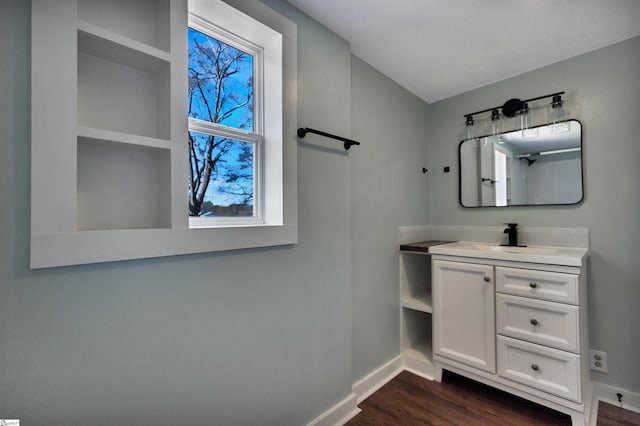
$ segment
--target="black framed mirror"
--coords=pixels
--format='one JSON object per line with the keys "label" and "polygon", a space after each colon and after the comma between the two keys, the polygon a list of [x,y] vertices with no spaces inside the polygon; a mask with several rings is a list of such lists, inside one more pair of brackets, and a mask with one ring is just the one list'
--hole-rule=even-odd
{"label": "black framed mirror", "polygon": [[481,207],[497,207],[547,205],[570,205],[580,203],[583,199],[583,187],[582,124],[575,119],[555,123],[497,134],[463,140],[459,145],[459,200],[461,205],[468,208]]}

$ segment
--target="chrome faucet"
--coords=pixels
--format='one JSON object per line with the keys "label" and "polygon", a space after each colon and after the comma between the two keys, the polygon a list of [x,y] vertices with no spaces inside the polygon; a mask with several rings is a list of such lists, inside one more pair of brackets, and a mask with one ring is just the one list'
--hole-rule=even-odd
{"label": "chrome faucet", "polygon": [[504,233],[508,234],[508,246],[518,246],[518,230],[517,228],[518,224],[516,223],[505,223],[509,227],[505,228]]}

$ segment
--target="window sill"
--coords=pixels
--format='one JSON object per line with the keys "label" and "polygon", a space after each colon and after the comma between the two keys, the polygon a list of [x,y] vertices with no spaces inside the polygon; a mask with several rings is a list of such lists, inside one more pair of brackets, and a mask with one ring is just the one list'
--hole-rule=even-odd
{"label": "window sill", "polygon": [[264,226],[266,225],[264,221],[253,217],[240,217],[236,218],[230,217],[189,217],[189,229],[214,229],[231,227],[236,228]]}
{"label": "window sill", "polygon": [[157,228],[121,230],[104,230],[41,234],[32,235],[31,269],[43,268],[169,256],[200,253],[297,244],[297,224],[292,224],[199,229],[179,229]]}

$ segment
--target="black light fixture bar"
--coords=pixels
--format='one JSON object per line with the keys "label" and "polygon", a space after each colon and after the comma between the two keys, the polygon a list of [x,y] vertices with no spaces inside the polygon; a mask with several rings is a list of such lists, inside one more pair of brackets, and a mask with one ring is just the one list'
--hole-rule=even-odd
{"label": "black light fixture bar", "polygon": [[[505,104],[501,106],[497,106],[490,108],[463,115],[467,120],[467,124],[469,122],[468,118],[473,116],[479,114],[499,109],[502,109],[504,115],[508,117],[513,117],[513,115],[507,113],[511,109],[510,107],[514,105],[521,105],[529,102],[552,97],[562,95],[566,92],[562,91],[546,95],[524,100],[516,99],[512,99],[508,100]],[[507,112],[505,112],[505,105],[507,108]],[[473,121],[471,118],[471,124]]]}
{"label": "black light fixture bar", "polygon": [[331,134],[321,131],[306,127],[304,128],[298,128],[297,132],[298,138],[304,138],[307,133],[311,133],[338,140],[344,142],[344,149],[349,150],[352,145],[360,145],[360,142]]}

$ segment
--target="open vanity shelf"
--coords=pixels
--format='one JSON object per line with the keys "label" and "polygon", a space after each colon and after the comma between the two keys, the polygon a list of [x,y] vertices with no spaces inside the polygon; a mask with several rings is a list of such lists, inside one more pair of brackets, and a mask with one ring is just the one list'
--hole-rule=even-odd
{"label": "open vanity shelf", "polygon": [[400,245],[399,270],[401,313],[401,351],[405,366],[410,370],[418,374],[429,378],[433,378],[432,323],[431,268],[431,256],[428,249],[436,245],[447,243],[444,241],[424,241],[420,242]]}

